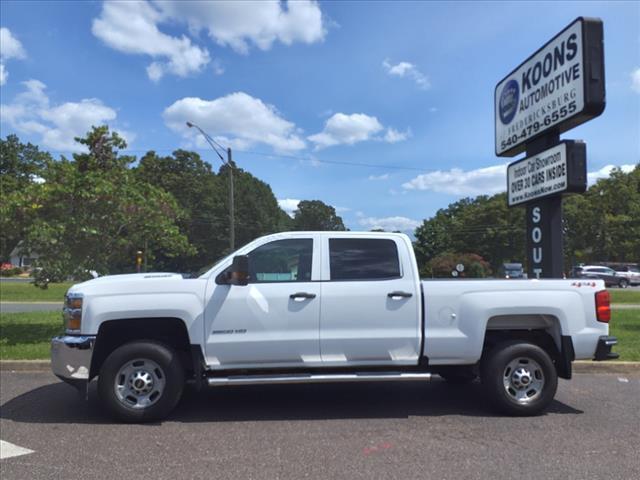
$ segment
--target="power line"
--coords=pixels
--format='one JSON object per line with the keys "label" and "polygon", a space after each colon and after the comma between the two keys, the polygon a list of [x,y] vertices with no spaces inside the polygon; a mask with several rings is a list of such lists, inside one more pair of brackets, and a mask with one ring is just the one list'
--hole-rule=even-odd
{"label": "power line", "polygon": [[420,171],[423,172],[426,170],[422,168],[394,165],[375,164],[358,162],[354,162],[331,160],[323,160],[312,157],[305,157],[293,155],[276,154],[270,153],[247,150],[237,150],[246,154],[257,155],[269,157],[302,160],[310,162],[315,162],[334,165],[338,165],[353,166],[371,168],[380,168],[402,170]]}
{"label": "power line", "polygon": [[[361,162],[355,162],[319,159],[312,156],[305,156],[286,154],[269,153],[250,150],[236,149],[233,151],[250,155],[303,161],[313,163],[359,167],[364,168],[376,168],[398,170],[426,172],[424,168],[397,165],[377,164]],[[172,153],[178,150],[192,151],[197,152],[208,152],[211,150],[204,148],[190,148],[188,149],[174,148],[152,149],[125,149],[118,152],[124,155],[139,153],[147,153],[152,151],[157,153],[162,152],[168,152]],[[73,153],[73,152],[58,150],[48,150],[47,153],[60,154]],[[210,137],[215,144],[226,151],[226,148]]]}

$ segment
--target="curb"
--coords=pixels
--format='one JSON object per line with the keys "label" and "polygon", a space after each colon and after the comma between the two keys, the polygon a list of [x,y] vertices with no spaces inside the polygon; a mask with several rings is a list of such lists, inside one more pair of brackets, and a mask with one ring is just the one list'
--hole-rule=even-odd
{"label": "curb", "polygon": [[4,372],[9,371],[43,372],[51,370],[51,362],[48,360],[0,360],[0,371]]}
{"label": "curb", "polygon": [[575,361],[573,364],[573,373],[598,373],[605,374],[640,373],[640,362],[628,362],[622,361],[618,362],[612,361],[603,362],[589,361]]}
{"label": "curb", "polygon": [[[584,361],[575,361],[573,364],[573,373],[579,374],[588,373],[612,374],[635,373],[640,373],[640,362],[606,362]],[[0,371],[42,372],[51,370],[51,362],[48,360],[0,360]]]}

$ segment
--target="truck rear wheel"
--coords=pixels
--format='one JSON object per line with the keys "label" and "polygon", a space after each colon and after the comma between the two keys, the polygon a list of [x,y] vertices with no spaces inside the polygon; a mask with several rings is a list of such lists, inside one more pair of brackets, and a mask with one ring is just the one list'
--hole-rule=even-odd
{"label": "truck rear wheel", "polygon": [[548,353],[537,345],[518,340],[503,343],[498,345],[491,350],[481,364],[481,378],[485,391],[492,402],[499,410],[506,414],[518,416],[528,416],[537,415],[549,405],[554,398],[557,388],[557,373],[554,365]]}
{"label": "truck rear wheel", "polygon": [[184,370],[179,358],[171,348],[159,343],[149,341],[128,343],[113,351],[107,358],[101,368],[98,380],[98,391],[101,402],[114,417],[125,422],[145,422],[162,419],[171,412],[181,397],[184,384]]}

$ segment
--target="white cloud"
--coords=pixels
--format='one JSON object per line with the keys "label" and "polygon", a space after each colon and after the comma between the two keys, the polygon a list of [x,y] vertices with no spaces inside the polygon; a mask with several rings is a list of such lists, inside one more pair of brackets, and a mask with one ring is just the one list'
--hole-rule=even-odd
{"label": "white cloud", "polygon": [[168,127],[186,138],[200,142],[197,130],[186,127],[187,120],[194,123],[222,143],[244,149],[258,143],[266,144],[278,151],[295,151],[305,148],[305,141],[298,136],[298,130],[294,124],[284,119],[274,106],[263,103],[260,99],[255,98],[243,92],[237,92],[212,100],[206,100],[196,97],[185,97],[175,102],[164,110],[163,117]]}
{"label": "white cloud", "polygon": [[439,170],[419,175],[408,182],[404,183],[402,187],[408,190],[425,190],[456,195],[475,195],[486,194],[490,195],[506,190],[506,164],[504,165],[498,165],[466,171],[456,168],[446,171]]}
{"label": "white cloud", "polygon": [[335,145],[344,144],[352,145],[359,142],[371,139],[374,135],[383,130],[383,126],[379,122],[376,117],[369,116],[365,114],[353,114],[349,115],[342,113],[336,113],[327,120],[323,131],[319,133],[309,136],[308,139],[316,144],[317,148],[323,148]]}
{"label": "white cloud", "polygon": [[227,1],[206,2],[200,1],[171,1],[154,2],[166,17],[187,23],[191,32],[195,34],[202,30],[206,30],[212,40],[223,46],[227,45],[241,53],[247,53],[251,43],[262,50],[269,50],[273,43],[277,41],[289,46],[296,41],[309,44],[322,41],[326,34],[322,13],[316,1],[302,0],[283,2],[276,0],[245,1],[241,2]]}
{"label": "white cloud", "polygon": [[[439,170],[419,175],[408,182],[404,183],[402,187],[407,190],[423,190],[449,194],[459,196],[492,195],[506,190],[506,172],[507,164],[497,165],[466,171],[456,168],[446,171]],[[617,167],[621,168],[623,172],[628,173],[634,169],[636,165],[627,164],[619,166],[608,165],[594,172],[588,172],[588,184],[591,185],[601,178],[607,178],[610,174],[612,169]]]}
{"label": "white cloud", "polygon": [[145,1],[105,1],[100,16],[93,21],[92,32],[108,46],[124,53],[148,55],[156,60],[147,67],[147,74],[152,81],[157,81],[168,72],[183,77],[201,70],[210,60],[209,52],[205,49],[192,44],[190,39],[186,36],[174,37],[161,32],[156,25],[167,18],[149,3]]}
{"label": "white cloud", "polygon": [[[54,150],[69,151],[86,151],[86,147],[74,141],[74,137],[82,137],[94,126],[111,123],[116,119],[116,111],[110,107],[105,105],[98,99],[93,98],[51,106],[50,101],[45,91],[47,85],[37,80],[24,81],[25,90],[16,96],[12,103],[0,105],[2,121],[13,127],[16,131],[27,134],[38,135],[43,146]],[[120,130],[116,130],[122,136],[130,142],[133,138],[133,134]]]}
{"label": "white cloud", "polygon": [[278,199],[278,204],[282,210],[284,210],[292,218],[296,209],[297,210],[300,199],[291,199],[287,198],[285,199]]}
{"label": "white cloud", "polygon": [[0,29],[0,86],[4,85],[7,81],[9,74],[5,67],[5,62],[10,59],[22,59],[26,58],[26,53],[21,43],[11,32],[8,28],[2,27]]}
{"label": "white cloud", "polygon": [[632,90],[638,93],[640,93],[640,67],[637,67],[631,74],[631,86]]}
{"label": "white cloud", "polygon": [[212,63],[213,70],[214,74],[218,76],[224,74],[225,70],[221,62],[217,59],[215,59]]}
{"label": "white cloud", "polygon": [[389,179],[389,174],[383,174],[379,175],[369,175],[368,180],[372,181],[376,181],[385,180]]}
{"label": "white cloud", "polygon": [[599,179],[608,178],[614,168],[619,168],[625,173],[629,173],[635,169],[637,165],[629,164],[625,164],[618,166],[609,164],[605,166],[598,170],[587,174],[588,184],[591,185],[597,182]]}
{"label": "white cloud", "polygon": [[410,136],[410,131],[404,132],[400,132],[392,128],[388,128],[384,136],[378,138],[377,134],[381,133],[384,129],[383,125],[379,122],[377,118],[361,113],[348,114],[340,113],[335,113],[325,123],[324,130],[307,138],[316,145],[316,150],[342,144],[351,145],[364,141],[371,140],[381,140],[390,143],[394,143],[405,140]]}
{"label": "white cloud", "polygon": [[397,143],[405,140],[411,136],[411,132],[409,129],[405,132],[401,132],[391,127],[387,129],[384,137],[384,141],[388,143]]}
{"label": "white cloud", "polygon": [[428,77],[419,71],[415,64],[403,61],[393,66],[388,59],[385,59],[382,65],[390,76],[405,77],[412,79],[418,87],[425,90],[431,87],[430,81]]}
{"label": "white cloud", "polygon": [[26,57],[26,53],[21,43],[11,32],[8,28],[2,27],[0,30],[0,59],[7,60],[12,58],[23,59]]}
{"label": "white cloud", "polygon": [[[207,31],[210,38],[222,46],[229,46],[238,52],[247,54],[252,44],[263,50],[268,50],[276,40],[288,46],[295,42],[312,43],[324,40],[326,32],[320,7],[316,1],[306,0],[283,2],[277,0],[261,1],[179,1],[175,0],[133,1],[117,1],[109,0],[104,2],[100,16],[93,21],[92,32],[108,46],[124,53],[150,56],[154,60],[147,68],[148,77],[157,83],[167,72],[182,77],[199,72],[211,61],[208,49],[193,44],[187,35],[173,36],[163,32],[158,28],[162,24],[186,24],[192,37],[197,37],[202,30]],[[216,75],[222,74],[224,70],[220,65],[214,63],[213,70]]]}
{"label": "white cloud", "polygon": [[403,216],[394,216],[390,217],[385,217],[381,218],[371,217],[359,217],[358,224],[370,230],[377,229],[382,229],[386,231],[390,231],[411,232],[420,225],[420,222]]}

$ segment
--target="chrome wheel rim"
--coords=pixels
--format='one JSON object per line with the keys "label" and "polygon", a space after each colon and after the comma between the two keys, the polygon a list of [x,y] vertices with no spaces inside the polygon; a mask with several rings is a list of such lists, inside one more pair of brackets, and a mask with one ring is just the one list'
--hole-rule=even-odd
{"label": "chrome wheel rim", "polygon": [[116,396],[120,403],[130,408],[137,409],[144,409],[156,403],[161,397],[166,384],[166,379],[165,374],[161,367],[155,362],[149,359],[139,358],[128,362],[121,367],[116,376],[114,385],[114,389]]}
{"label": "chrome wheel rim", "polygon": [[545,383],[544,373],[539,363],[528,357],[519,357],[509,362],[504,370],[503,379],[504,388],[510,398],[520,404],[528,404],[536,400],[542,393]]}

